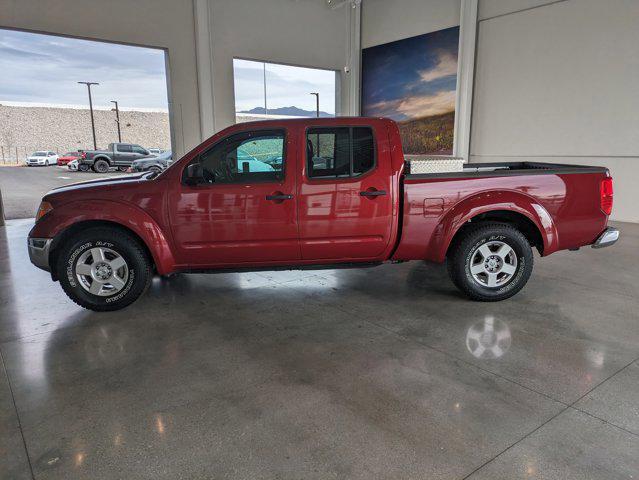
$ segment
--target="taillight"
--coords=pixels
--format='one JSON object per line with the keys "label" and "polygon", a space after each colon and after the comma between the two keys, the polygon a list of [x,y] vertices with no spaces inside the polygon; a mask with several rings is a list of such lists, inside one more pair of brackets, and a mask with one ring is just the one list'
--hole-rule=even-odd
{"label": "taillight", "polygon": [[612,210],[613,204],[613,180],[610,176],[602,180],[600,184],[600,201],[601,209],[606,215],[610,215]]}
{"label": "taillight", "polygon": [[81,155],[82,159],[86,159],[86,153],[84,152],[83,151]]}

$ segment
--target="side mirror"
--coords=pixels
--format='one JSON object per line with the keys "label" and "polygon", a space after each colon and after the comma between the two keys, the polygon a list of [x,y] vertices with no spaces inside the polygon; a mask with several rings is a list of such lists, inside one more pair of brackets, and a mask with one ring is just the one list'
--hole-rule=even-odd
{"label": "side mirror", "polygon": [[191,186],[195,186],[203,182],[204,178],[203,175],[203,171],[202,167],[200,163],[194,163],[187,166],[186,170],[185,183]]}

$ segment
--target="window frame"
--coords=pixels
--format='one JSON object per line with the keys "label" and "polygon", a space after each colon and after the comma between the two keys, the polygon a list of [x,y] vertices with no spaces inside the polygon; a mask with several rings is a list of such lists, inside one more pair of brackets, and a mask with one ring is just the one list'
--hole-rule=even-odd
{"label": "window frame", "polygon": [[[305,145],[309,134],[309,130],[316,129],[334,130],[340,128],[349,128],[350,154],[349,176],[316,176],[312,177],[309,175],[307,151],[304,147],[304,169],[306,179],[310,181],[324,181],[328,180],[337,181],[350,181],[368,176],[377,170],[378,166],[378,162],[377,141],[375,128],[371,125],[364,125],[350,124],[344,125],[329,126],[321,125],[314,126],[310,125],[305,128],[304,135],[304,141],[303,145]],[[372,135],[373,147],[373,165],[369,170],[357,176],[353,175],[353,128],[365,128],[369,129]]]}
{"label": "window frame", "polygon": [[243,182],[205,183],[199,183],[196,187],[213,187],[223,185],[240,185],[267,184],[271,183],[281,185],[286,181],[287,151],[288,129],[283,127],[275,128],[265,128],[246,130],[234,132],[220,139],[210,146],[193,157],[184,167],[180,176],[180,184],[189,186],[186,181],[186,172],[189,166],[196,163],[201,163],[202,156],[234,136],[250,133],[261,134],[272,132],[273,133],[277,132],[282,134],[283,145],[282,150],[282,168],[281,172],[275,172],[281,174],[281,178],[273,180],[260,180],[248,182],[244,181]]}

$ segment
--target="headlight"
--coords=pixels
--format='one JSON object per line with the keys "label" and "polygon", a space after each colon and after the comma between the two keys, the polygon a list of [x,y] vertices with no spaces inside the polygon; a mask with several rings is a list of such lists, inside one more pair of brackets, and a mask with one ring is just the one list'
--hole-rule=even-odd
{"label": "headlight", "polygon": [[53,207],[49,202],[43,201],[40,204],[37,212],[35,221],[37,222],[44,216],[53,209]]}

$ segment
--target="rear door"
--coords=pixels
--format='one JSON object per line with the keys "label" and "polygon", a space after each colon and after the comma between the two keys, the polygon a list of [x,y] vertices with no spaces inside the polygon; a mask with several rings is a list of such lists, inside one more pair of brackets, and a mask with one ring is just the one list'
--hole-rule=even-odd
{"label": "rear door", "polygon": [[114,151],[113,160],[116,165],[129,165],[137,156],[133,152],[132,145],[128,144],[114,144]]}
{"label": "rear door", "polygon": [[306,147],[303,154],[304,164],[299,174],[298,189],[300,244],[303,260],[363,261],[380,259],[384,254],[392,235],[393,197],[392,193],[390,153],[387,148],[378,149],[377,139],[388,137],[385,128],[359,124],[349,126],[327,127],[323,126],[311,127],[300,133],[302,145]]}
{"label": "rear door", "polygon": [[180,254],[179,261],[193,267],[212,267],[216,266],[284,262],[299,260],[300,256],[297,226],[297,206],[294,198],[296,180],[295,141],[284,128],[252,130],[232,134],[222,139],[190,162],[202,165],[205,182],[195,187],[183,183],[169,194],[169,207],[173,235]]}

